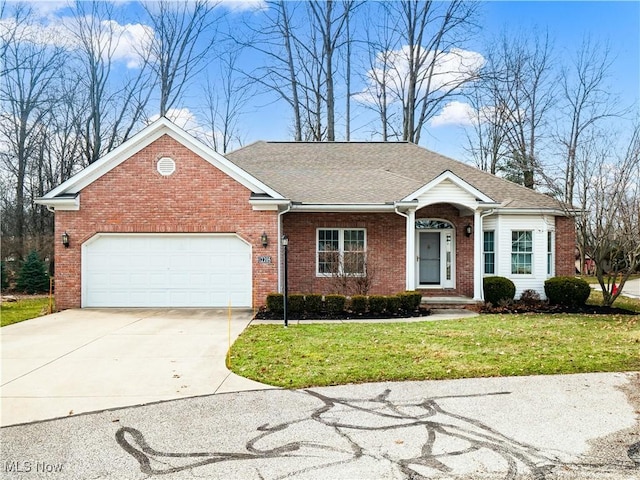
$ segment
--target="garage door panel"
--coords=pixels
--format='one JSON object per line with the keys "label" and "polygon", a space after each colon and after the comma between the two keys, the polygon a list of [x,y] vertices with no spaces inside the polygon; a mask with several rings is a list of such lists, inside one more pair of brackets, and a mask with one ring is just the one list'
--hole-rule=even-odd
{"label": "garage door panel", "polygon": [[232,306],[251,306],[251,247],[235,235],[172,235],[132,234],[128,235],[102,235],[83,246],[83,306],[108,307],[206,307],[227,306],[231,300]]}

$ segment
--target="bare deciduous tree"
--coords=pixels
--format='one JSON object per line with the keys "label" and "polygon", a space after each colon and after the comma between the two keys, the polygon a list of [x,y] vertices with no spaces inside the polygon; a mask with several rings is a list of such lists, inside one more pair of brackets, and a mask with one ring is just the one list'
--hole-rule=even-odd
{"label": "bare deciduous tree", "polygon": [[205,140],[218,152],[225,153],[234,145],[239,146],[241,142],[241,132],[239,120],[242,114],[242,110],[251,97],[251,85],[239,76],[236,66],[240,55],[240,50],[236,48],[229,48],[221,58],[220,74],[216,83],[208,76],[204,94],[205,109],[204,114],[206,119],[205,124],[211,134]]}
{"label": "bare deciduous tree", "polygon": [[186,2],[176,2],[169,0],[159,0],[144,5],[154,31],[149,47],[151,65],[156,75],[159,92],[159,112],[162,117],[177,104],[193,77],[203,70],[212,54],[217,41],[217,25],[221,19],[220,9],[216,9],[220,2],[205,0],[197,0]]}
{"label": "bare deciduous tree", "polygon": [[640,127],[636,126],[626,151],[617,157],[605,152],[590,161],[592,169],[584,173],[583,183],[584,201],[585,208],[577,218],[577,225],[579,244],[583,245],[586,254],[595,262],[597,278],[603,293],[603,305],[611,305],[621,292],[630,275],[640,268]]}
{"label": "bare deciduous tree", "polygon": [[43,32],[38,33],[31,23],[31,11],[18,5],[11,20],[3,22],[0,26],[0,40],[3,44],[4,56],[4,73],[0,80],[0,95],[2,104],[0,123],[0,138],[5,147],[0,154],[4,167],[14,179],[15,205],[14,216],[15,226],[14,231],[17,241],[14,254],[19,258],[24,257],[25,227],[25,198],[27,176],[32,163],[41,149],[42,120],[54,102],[55,84],[59,79],[64,59],[62,47],[51,46],[54,42],[44,36]]}
{"label": "bare deciduous tree", "polygon": [[[86,116],[83,120],[84,153],[87,164],[91,164],[120,143],[128,138],[135,126],[139,125],[144,114],[151,90],[148,62],[149,52],[139,52],[137,64],[128,70],[124,79],[114,64],[114,56],[121,43],[122,32],[116,29],[113,12],[113,5],[103,2],[94,1],[90,2],[77,1],[75,6],[76,14],[70,33],[75,37],[79,65],[84,74],[78,76],[78,82],[86,96],[85,105]],[[147,32],[150,38],[153,32]]]}
{"label": "bare deciduous tree", "polygon": [[583,145],[583,139],[587,130],[603,119],[623,114],[622,110],[617,107],[618,103],[607,87],[606,82],[612,61],[607,47],[593,43],[588,37],[583,42],[573,61],[569,66],[562,69],[560,81],[561,97],[563,108],[561,125],[566,125],[558,135],[558,139],[565,151],[564,182],[564,201],[570,204],[574,201],[574,188],[576,180],[576,166],[578,151]]}
{"label": "bare deciduous tree", "polygon": [[545,133],[545,128],[549,121],[549,113],[554,104],[555,94],[555,78],[553,71],[551,44],[548,34],[517,37],[504,33],[498,44],[487,57],[488,65],[488,77],[491,83],[491,91],[495,96],[493,106],[499,106],[500,113],[506,116],[503,128],[510,154],[503,169],[506,177],[529,188],[535,188],[534,174],[541,171],[541,163],[538,157],[538,145]]}

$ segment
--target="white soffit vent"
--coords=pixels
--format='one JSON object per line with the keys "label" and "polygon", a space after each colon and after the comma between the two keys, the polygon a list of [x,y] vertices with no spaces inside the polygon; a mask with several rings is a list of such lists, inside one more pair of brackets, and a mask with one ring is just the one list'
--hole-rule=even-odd
{"label": "white soffit vent", "polygon": [[159,159],[157,163],[157,170],[161,175],[165,176],[169,176],[173,174],[176,170],[176,166],[175,162],[172,158],[168,157],[164,157]]}

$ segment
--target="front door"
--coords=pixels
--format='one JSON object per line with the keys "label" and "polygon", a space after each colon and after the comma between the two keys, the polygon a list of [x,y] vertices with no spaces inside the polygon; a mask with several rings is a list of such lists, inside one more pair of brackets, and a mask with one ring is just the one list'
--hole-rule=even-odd
{"label": "front door", "polygon": [[441,246],[440,232],[419,232],[419,285],[439,285],[441,282],[441,253],[440,244]]}

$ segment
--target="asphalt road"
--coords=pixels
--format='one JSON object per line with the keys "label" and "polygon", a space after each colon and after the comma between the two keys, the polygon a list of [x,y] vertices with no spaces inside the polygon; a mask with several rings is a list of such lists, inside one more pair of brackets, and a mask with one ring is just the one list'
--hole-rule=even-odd
{"label": "asphalt road", "polygon": [[272,390],[231,393],[183,399],[2,428],[1,479],[146,479],[432,479],[604,479],[627,480],[640,479],[640,373],[617,373],[366,384],[295,390]]}

